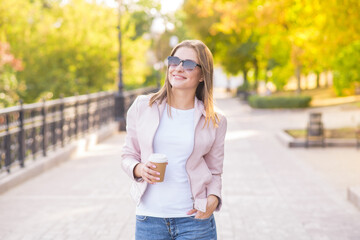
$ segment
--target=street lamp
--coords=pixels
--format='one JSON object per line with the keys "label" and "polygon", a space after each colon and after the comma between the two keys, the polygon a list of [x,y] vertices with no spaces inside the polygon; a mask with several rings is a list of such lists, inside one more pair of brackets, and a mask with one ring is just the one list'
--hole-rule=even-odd
{"label": "street lamp", "polygon": [[123,84],[122,63],[122,43],[121,22],[121,7],[122,3],[121,0],[118,0],[118,27],[117,25],[118,33],[118,42],[119,44],[118,61],[119,66],[118,75],[119,80],[118,85],[118,90],[115,94],[115,121],[119,122],[118,129],[119,131],[123,131],[126,130],[125,109],[125,101],[123,89]]}

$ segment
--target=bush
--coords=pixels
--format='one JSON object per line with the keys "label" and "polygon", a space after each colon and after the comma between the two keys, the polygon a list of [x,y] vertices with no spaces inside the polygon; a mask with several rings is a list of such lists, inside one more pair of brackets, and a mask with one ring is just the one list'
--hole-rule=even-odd
{"label": "bush", "polygon": [[309,107],[309,105],[311,101],[311,97],[309,96],[262,96],[254,95],[249,97],[248,101],[251,107],[256,108],[304,108]]}

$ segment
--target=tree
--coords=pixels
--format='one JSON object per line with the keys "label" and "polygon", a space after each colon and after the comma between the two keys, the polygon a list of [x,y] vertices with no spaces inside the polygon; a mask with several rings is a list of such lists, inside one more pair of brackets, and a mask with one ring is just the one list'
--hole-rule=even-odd
{"label": "tree", "polygon": [[16,72],[24,70],[23,68],[21,60],[16,58],[10,51],[10,44],[4,42],[0,42],[0,108],[8,107],[15,104],[19,100],[18,96],[18,92],[24,89],[24,84],[18,81],[15,75]]}
{"label": "tree", "polygon": [[360,85],[360,70],[359,66],[360,52],[360,40],[359,40],[343,48],[339,53],[336,58],[334,66],[334,84],[336,91],[337,95],[342,95],[345,93],[354,94],[354,87]]}
{"label": "tree", "polygon": [[[297,93],[301,92],[300,76],[312,72],[317,74],[319,83],[319,76],[321,72],[330,70],[335,68],[339,61],[335,61],[344,48],[360,39],[360,26],[358,22],[360,18],[360,2],[355,0],[342,2],[335,0],[326,1],[314,0],[295,1],[291,0],[256,0],[252,1],[244,0],[237,1],[233,0],[227,1],[205,0],[200,1],[186,0],[184,8],[188,15],[188,25],[193,31],[194,35],[205,41],[213,51],[216,59],[230,72],[235,72],[234,67],[246,72],[249,67],[265,76],[266,80],[276,81],[276,85],[281,89],[287,82],[291,75],[295,75],[297,79]],[[240,55],[237,49],[249,49],[245,58],[241,56],[241,61],[233,59],[234,55]],[[230,69],[226,65],[223,59],[231,63]],[[290,76],[289,70],[294,71]],[[252,46],[251,42],[256,43]]]}
{"label": "tree", "polygon": [[[117,36],[117,10],[104,4],[99,4],[95,1],[71,0],[65,3],[59,0],[34,0],[30,1],[16,0],[0,0],[0,40],[5,39],[12,47],[12,53],[23,61],[24,71],[14,73],[19,81],[25,83],[26,89],[18,92],[19,96],[27,102],[37,101],[43,97],[58,97],[62,94],[68,96],[77,93],[81,94],[105,90],[116,89],[117,82],[116,78],[118,69],[117,58],[118,47]],[[140,9],[127,5],[122,18],[123,34],[124,77],[125,87],[140,86],[149,72],[149,68],[146,61],[146,53],[150,45],[150,41],[143,38],[143,33],[147,30],[149,18],[146,18]],[[150,4],[151,0],[143,0],[138,2]]]}
{"label": "tree", "polygon": [[[188,25],[197,36],[205,42],[212,51],[217,62],[221,64],[227,73],[235,75],[242,71],[244,78],[244,86],[249,87],[247,75],[249,70],[253,65],[256,69],[258,66],[258,61],[255,54],[256,48],[258,44],[258,36],[255,31],[252,31],[249,26],[252,24],[251,20],[247,21],[242,21],[250,18],[250,4],[247,0],[239,1],[193,1],[189,0],[185,2],[184,9],[188,16],[187,21]],[[244,11],[237,11],[242,8]]]}

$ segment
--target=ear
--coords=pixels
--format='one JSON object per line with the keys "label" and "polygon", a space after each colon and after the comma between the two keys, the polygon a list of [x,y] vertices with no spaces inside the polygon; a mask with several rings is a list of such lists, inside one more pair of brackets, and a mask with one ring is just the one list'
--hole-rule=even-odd
{"label": "ear", "polygon": [[199,82],[203,82],[204,81],[203,78],[200,78]]}

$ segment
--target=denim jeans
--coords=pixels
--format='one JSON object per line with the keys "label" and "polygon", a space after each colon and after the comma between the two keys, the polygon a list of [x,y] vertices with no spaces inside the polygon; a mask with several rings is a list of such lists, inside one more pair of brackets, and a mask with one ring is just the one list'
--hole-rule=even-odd
{"label": "denim jeans", "polygon": [[173,218],[161,218],[138,215],[136,215],[136,223],[135,240],[188,240],[192,239],[201,240],[216,240],[217,236],[215,220],[213,215],[206,219],[195,219],[194,216],[189,217]]}

